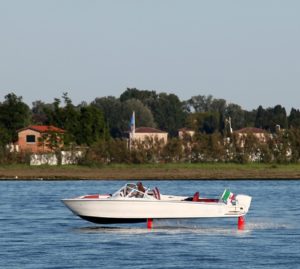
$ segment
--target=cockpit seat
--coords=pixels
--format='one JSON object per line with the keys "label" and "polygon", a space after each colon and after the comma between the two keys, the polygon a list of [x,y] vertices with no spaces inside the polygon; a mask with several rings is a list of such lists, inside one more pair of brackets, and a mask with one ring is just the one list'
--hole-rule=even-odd
{"label": "cockpit seat", "polygon": [[193,197],[192,201],[196,202],[199,201],[199,192],[196,192]]}

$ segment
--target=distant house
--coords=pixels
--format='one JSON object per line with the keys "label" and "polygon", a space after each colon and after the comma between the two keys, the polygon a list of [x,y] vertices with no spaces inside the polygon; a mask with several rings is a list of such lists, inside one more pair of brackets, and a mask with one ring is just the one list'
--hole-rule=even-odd
{"label": "distant house", "polygon": [[266,143],[269,138],[271,137],[269,133],[265,130],[260,128],[251,127],[247,127],[239,130],[234,131],[234,134],[236,134],[240,145],[242,147],[244,147],[245,140],[248,135],[252,135],[256,138],[259,143]]}
{"label": "distant house", "polygon": [[132,143],[136,141],[137,142],[143,142],[150,139],[151,140],[156,140],[161,141],[164,145],[167,143],[168,139],[168,133],[154,128],[148,127],[137,127],[139,128],[135,128],[134,131],[129,133],[129,138],[131,142]]}
{"label": "distant house", "polygon": [[[32,125],[18,130],[18,139],[17,144],[20,151],[29,151],[33,153],[53,152],[53,143],[58,147],[63,147],[63,135],[65,132],[65,130],[58,128],[54,126],[42,125]],[[56,141],[50,141],[51,139]]]}
{"label": "distant house", "polygon": [[186,128],[182,128],[178,130],[178,136],[181,140],[182,139],[186,136],[194,137],[193,136],[195,135],[195,131],[191,129]]}

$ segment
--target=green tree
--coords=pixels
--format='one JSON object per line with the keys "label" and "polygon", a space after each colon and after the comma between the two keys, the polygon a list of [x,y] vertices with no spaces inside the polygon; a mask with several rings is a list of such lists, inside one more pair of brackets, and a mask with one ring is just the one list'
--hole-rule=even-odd
{"label": "green tree", "polygon": [[261,106],[258,107],[257,112],[255,123],[255,127],[261,128],[275,132],[276,128],[277,124],[278,125],[282,128],[287,128],[288,124],[285,108],[280,105],[278,105],[273,108],[269,108],[265,109]]}
{"label": "green tree", "polygon": [[200,133],[200,132],[194,135],[192,144],[191,145],[191,161],[195,163],[208,161],[207,154],[208,148],[207,150],[208,140],[208,135],[204,133]]}
{"label": "green tree", "polygon": [[226,100],[222,99],[217,99],[215,98],[211,95],[206,96],[204,95],[198,95],[192,97],[188,100],[185,103],[185,107],[187,111],[192,112],[217,112],[223,115],[227,106],[226,104]]}
{"label": "green tree", "polygon": [[32,114],[32,118],[31,120],[33,124],[42,125],[48,125],[49,123],[48,117],[47,114],[48,114],[47,111],[49,111],[53,109],[53,105],[51,104],[47,104],[41,101],[42,100],[37,100],[32,103],[31,114]]}
{"label": "green tree", "polygon": [[224,144],[223,137],[220,132],[215,132],[208,136],[208,146],[207,157],[208,155],[210,160],[215,162],[218,161],[218,162],[226,160],[225,159],[225,148]]}
{"label": "green tree", "polygon": [[7,143],[8,145],[11,141],[10,140],[10,136],[8,130],[0,126],[0,150],[3,151],[5,150]]}
{"label": "green tree", "polygon": [[73,141],[76,141],[76,137],[78,133],[81,126],[80,125],[80,111],[73,104],[71,100],[68,96],[68,93],[64,92],[62,97],[64,101],[65,106],[58,110],[59,116],[62,122],[61,121],[62,127],[60,127],[64,129],[67,131],[67,135],[65,139],[65,143],[68,144]]}
{"label": "green tree", "polygon": [[167,131],[171,136],[177,135],[178,130],[183,126],[185,121],[186,115],[183,110],[183,104],[175,94],[160,93],[156,100],[149,101],[149,105],[155,120],[159,129]]}
{"label": "green tree", "polygon": [[39,146],[43,146],[42,147],[51,149],[51,151],[55,152],[60,151],[60,150],[63,145],[64,138],[64,134],[55,132],[53,131],[49,131],[51,132],[43,133],[42,135],[39,139],[38,144],[39,142]]}
{"label": "green tree", "polygon": [[0,106],[0,127],[4,128],[9,138],[9,141],[13,142],[17,140],[17,130],[23,128],[28,125],[29,125],[30,121],[30,110],[28,106],[22,101],[22,97],[18,97],[13,93],[11,93],[7,95],[6,94],[4,102]]}
{"label": "green tree", "polygon": [[120,101],[124,102],[130,99],[138,99],[146,106],[151,110],[155,122],[158,128],[166,131],[172,136],[178,135],[177,134],[178,129],[184,125],[186,114],[184,111],[184,104],[175,94],[171,94],[163,93],[158,94],[154,91],[142,91],[135,88],[131,89],[127,89],[120,97]]}
{"label": "green tree", "polygon": [[300,159],[300,128],[293,128],[293,127],[288,130],[289,144],[289,145],[291,152],[291,161],[295,163],[298,163]]}
{"label": "green tree", "polygon": [[262,106],[259,106],[257,110],[255,122],[255,127],[260,128],[264,128],[268,127],[267,123],[268,119],[267,112]]}
{"label": "green tree", "polygon": [[244,114],[245,116],[245,112],[239,105],[233,104],[232,103],[228,105],[225,111],[225,117],[227,120],[230,116],[231,120],[231,126],[233,130],[238,130],[244,127],[245,125],[245,119]]}
{"label": "green tree", "polygon": [[253,109],[255,110],[250,111],[244,110],[244,126],[242,126],[239,128],[246,127],[253,127],[255,126],[255,122],[257,110]]}
{"label": "green tree", "polygon": [[79,106],[74,106],[71,99],[69,98],[68,93],[63,93],[62,100],[63,98],[63,106],[61,105],[62,101],[56,97],[51,105],[45,105],[38,102],[38,106],[45,115],[47,119],[47,124],[56,126],[65,130],[64,141],[65,145],[67,146],[73,143],[80,145],[84,144],[87,145],[91,145],[98,140],[103,138],[107,138],[107,128],[104,119],[102,111],[94,105],[88,105],[83,103]]}
{"label": "green tree", "polygon": [[163,154],[165,162],[178,162],[182,160],[183,156],[183,147],[182,142],[180,139],[176,138],[170,138],[164,148]]}
{"label": "green tree", "polygon": [[219,113],[215,112],[199,112],[197,113],[193,113],[188,115],[187,120],[187,124],[188,126],[196,131],[201,132],[208,134],[211,134],[218,131],[220,126],[220,117]]}
{"label": "green tree", "polygon": [[111,138],[106,140],[99,140],[87,149],[85,156],[79,164],[92,166],[96,165],[96,166],[105,164],[116,163],[130,163],[130,153],[128,149],[126,141],[118,138],[114,139]]}
{"label": "green tree", "polygon": [[292,108],[289,116],[288,117],[288,124],[289,128],[300,128],[300,110],[298,109]]}
{"label": "green tree", "polygon": [[143,104],[140,100],[134,99],[129,99],[124,102],[123,103],[123,110],[124,112],[122,116],[124,124],[122,129],[126,132],[129,128],[129,121],[133,111],[135,111],[135,116],[136,126],[139,127],[143,126],[146,127],[156,127],[152,113],[148,107]]}
{"label": "green tree", "polygon": [[198,145],[193,149],[198,151],[197,153],[199,157],[198,160],[199,161],[211,162],[222,161],[225,159],[225,149],[223,140],[223,136],[220,133],[217,132],[210,134],[201,133],[196,137]]}
{"label": "green tree", "polygon": [[42,106],[42,110],[45,115],[46,119],[45,124],[49,125],[53,125],[57,127],[61,128],[67,131],[64,136],[64,141],[66,145],[74,141],[75,141],[75,137],[79,127],[79,112],[72,103],[71,99],[69,98],[67,93],[63,93],[64,106],[61,105],[62,102],[59,98],[55,98],[53,103],[50,105]]}
{"label": "green tree", "polygon": [[118,139],[109,139],[108,142],[108,149],[109,159],[111,163],[129,163],[130,157],[130,153],[128,148],[127,141],[120,139],[116,138]]}
{"label": "green tree", "polygon": [[64,129],[65,128],[64,124],[65,120],[64,110],[62,106],[61,108],[61,100],[58,98],[54,98],[54,102],[48,105],[42,107],[40,110],[42,110],[45,115],[45,119],[46,119],[44,123],[46,125],[53,125],[60,128]]}
{"label": "green tree", "polygon": [[189,100],[188,99],[185,103],[187,111],[192,112],[206,112],[211,111],[211,105],[214,99],[212,95],[204,96],[206,95],[199,95],[191,97]]}
{"label": "green tree", "polygon": [[272,118],[271,127],[274,132],[276,130],[276,126],[279,125],[281,128],[286,129],[288,126],[288,121],[286,112],[285,108],[280,105],[276,105],[272,110]]}
{"label": "green tree", "polygon": [[143,90],[139,90],[135,88],[127,88],[120,96],[120,101],[123,102],[124,102],[131,99],[135,99],[139,100],[146,105],[150,100],[154,100],[158,97],[156,92],[154,91]]}
{"label": "green tree", "polygon": [[82,145],[84,144],[89,146],[101,139],[107,139],[107,132],[103,114],[98,108],[92,105],[84,107],[81,107],[80,111],[78,128],[75,133],[75,140],[77,144]]}
{"label": "green tree", "polygon": [[273,144],[272,147],[272,151],[274,158],[277,163],[287,163],[290,161],[291,157],[290,152],[292,147],[291,147],[289,139],[289,133],[285,131],[281,131],[283,132],[277,132],[273,139],[272,140]]}
{"label": "green tree", "polygon": [[[109,129],[112,137],[122,137],[123,133],[124,124],[123,113],[123,108],[122,104],[119,99],[112,96],[107,96],[109,97],[96,98],[91,104],[98,108],[103,112],[104,116],[105,122]],[[129,116],[128,121],[129,123],[130,118]],[[127,125],[128,127],[128,122]]]}
{"label": "green tree", "polygon": [[243,140],[244,145],[243,148],[244,162],[254,161],[258,162],[261,161],[261,149],[260,151],[261,145],[264,143],[260,143],[257,137],[251,133],[248,133],[244,138],[244,142]]}

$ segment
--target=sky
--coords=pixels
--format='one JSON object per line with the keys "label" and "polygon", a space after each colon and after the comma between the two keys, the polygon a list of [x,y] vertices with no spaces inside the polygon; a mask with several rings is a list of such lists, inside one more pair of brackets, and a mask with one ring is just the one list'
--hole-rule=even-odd
{"label": "sky", "polygon": [[23,101],[30,105],[34,101],[53,102],[54,98],[60,98],[63,92],[67,92],[74,104],[93,101],[96,97],[113,96],[117,97],[128,88],[135,88],[176,94],[182,101],[197,95],[212,95],[216,98],[223,98],[229,103],[239,104],[243,109],[252,110],[261,105],[266,108],[279,104],[285,107],[288,113],[291,107],[300,109],[300,1],[254,0],[249,1],[215,0],[147,0],[102,0],[0,0],[0,102],[4,101],[4,96],[11,92],[23,97]]}

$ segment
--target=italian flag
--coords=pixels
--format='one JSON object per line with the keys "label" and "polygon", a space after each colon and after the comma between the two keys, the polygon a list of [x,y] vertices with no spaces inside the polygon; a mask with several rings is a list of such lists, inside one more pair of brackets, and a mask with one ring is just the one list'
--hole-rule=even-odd
{"label": "italian flag", "polygon": [[221,198],[221,200],[225,202],[226,204],[229,200],[231,203],[233,199],[234,201],[234,194],[227,189],[225,189]]}

